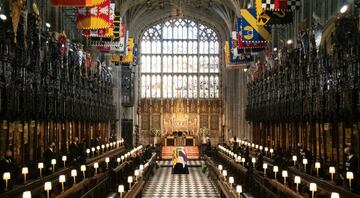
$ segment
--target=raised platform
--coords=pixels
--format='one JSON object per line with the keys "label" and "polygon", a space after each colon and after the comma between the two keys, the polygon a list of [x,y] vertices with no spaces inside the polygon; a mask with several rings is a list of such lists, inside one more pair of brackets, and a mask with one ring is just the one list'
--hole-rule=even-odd
{"label": "raised platform", "polygon": [[[185,151],[188,159],[199,159],[199,148],[196,146],[184,146]],[[175,147],[176,146],[163,146],[162,149],[162,159],[172,159],[173,151]]]}

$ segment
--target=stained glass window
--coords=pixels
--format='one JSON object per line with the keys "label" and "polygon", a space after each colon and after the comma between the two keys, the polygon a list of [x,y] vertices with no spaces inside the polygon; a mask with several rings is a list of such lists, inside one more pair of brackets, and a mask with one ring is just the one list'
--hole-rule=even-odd
{"label": "stained glass window", "polygon": [[220,83],[219,79],[220,65],[219,57],[220,49],[217,33],[209,27],[188,19],[172,19],[160,23],[146,30],[143,35],[141,41],[141,49],[140,66],[141,78],[140,89],[142,98],[219,98],[220,93],[219,91]]}

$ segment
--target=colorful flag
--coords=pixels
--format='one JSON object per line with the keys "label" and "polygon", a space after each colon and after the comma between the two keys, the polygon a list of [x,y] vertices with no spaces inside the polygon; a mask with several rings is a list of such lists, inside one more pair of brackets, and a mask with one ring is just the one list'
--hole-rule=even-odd
{"label": "colorful flag", "polygon": [[109,28],[93,29],[82,29],[81,32],[83,36],[88,37],[112,37],[113,35],[114,24],[115,12],[115,5],[116,4],[112,3],[110,5],[110,16],[109,21],[110,25]]}
{"label": "colorful flag", "polygon": [[273,6],[269,6],[269,5],[263,2],[267,0],[256,0],[256,9],[257,25],[262,26],[267,26],[283,24],[288,24],[293,22],[293,14],[292,10],[288,9],[288,2],[290,1],[278,0],[274,0],[274,4]]}
{"label": "colorful flag", "polygon": [[107,28],[111,27],[112,23],[110,21],[110,0],[105,0],[104,2],[96,6],[88,7],[84,7],[78,8],[76,16],[77,16],[77,27],[80,29],[98,29]]}
{"label": "colorful flag", "polygon": [[248,9],[241,9],[241,18],[238,29],[240,30],[242,37],[241,35],[242,42],[248,43],[251,42],[266,42],[271,41],[272,37],[271,36],[271,27],[261,26],[260,27],[257,23],[256,13],[256,10],[252,8]]}
{"label": "colorful flag", "polygon": [[67,7],[86,7],[95,6],[100,4],[104,2],[106,0],[51,0],[51,4],[52,6]]}

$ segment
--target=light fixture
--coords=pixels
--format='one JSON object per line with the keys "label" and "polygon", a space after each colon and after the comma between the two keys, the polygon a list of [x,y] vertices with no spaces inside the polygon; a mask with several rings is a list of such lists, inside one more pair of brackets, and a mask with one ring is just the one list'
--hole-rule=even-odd
{"label": "light fixture", "polygon": [[102,151],[104,154],[105,145],[101,145]]}
{"label": "light fixture", "polygon": [[94,162],[95,175],[97,175],[97,169],[99,168],[99,164],[96,162],[95,164]]}
{"label": "light fixture", "polygon": [[90,150],[91,149],[86,149],[87,156],[89,159]]}
{"label": "light fixture", "polygon": [[63,157],[62,155],[62,159],[64,167],[65,169],[67,158],[68,157],[64,155]]}
{"label": "light fixture", "polygon": [[45,182],[44,187],[44,189],[47,193],[47,198],[50,198],[50,192],[52,189],[52,183],[50,182]]}
{"label": "light fixture", "polygon": [[108,169],[108,165],[110,161],[110,159],[111,158],[107,157],[105,158],[106,166],[107,170]]}
{"label": "light fixture", "polygon": [[45,25],[48,29],[49,28],[51,27],[51,24],[48,22],[46,22]]}
{"label": "light fixture", "polygon": [[302,162],[303,162],[304,168],[305,173],[306,171],[306,166],[308,163],[308,161],[305,157]]}
{"label": "light fixture", "polygon": [[331,175],[331,181],[333,181],[333,176],[335,173],[335,167],[334,166],[330,166],[329,168],[329,172]]}
{"label": "light fixture", "polygon": [[137,168],[134,172],[135,178],[135,180],[136,182],[139,176],[139,170]]}
{"label": "light fixture", "polygon": [[287,170],[283,170],[282,172],[282,176],[284,179],[284,185],[286,185],[286,178],[288,177],[288,173]]}
{"label": "light fixture", "polygon": [[246,68],[244,68],[244,72],[247,72],[248,69]]}
{"label": "light fixture", "polygon": [[275,46],[275,48],[273,48],[273,51],[276,52],[278,50]]}
{"label": "light fixture", "polygon": [[314,194],[317,190],[317,187],[316,183],[310,183],[310,185],[309,189],[312,193],[312,198],[314,198]]}
{"label": "light fixture", "polygon": [[229,177],[230,188],[232,188],[232,186],[234,182],[234,177],[230,176],[232,177]]}
{"label": "light fixture", "polygon": [[40,173],[40,177],[42,177],[42,169],[44,168],[44,164],[41,162],[39,163],[38,164],[38,168]]}
{"label": "light fixture", "polygon": [[256,158],[253,157],[252,160],[253,168],[255,168]]}
{"label": "light fixture", "polygon": [[221,174],[223,167],[222,165],[218,165],[218,169],[220,172]]}
{"label": "light fixture", "polygon": [[0,15],[0,19],[4,21],[7,20],[7,16],[6,15],[1,13]]}
{"label": "light fixture", "polygon": [[271,157],[274,151],[271,147],[270,151]]}
{"label": "light fixture", "polygon": [[319,176],[319,170],[321,167],[321,163],[319,162],[315,162],[315,169],[316,167],[317,176]]}
{"label": "light fixture", "polygon": [[241,185],[237,185],[236,187],[236,191],[238,194],[240,198],[241,196],[242,190],[242,186]]}
{"label": "light fixture", "polygon": [[273,166],[274,178],[277,179],[277,175],[278,171],[279,171],[278,166]]}
{"label": "light fixture", "polygon": [[93,146],[91,149],[93,156],[95,156],[95,148]]}
{"label": "light fixture", "polygon": [[347,173],[346,171],[346,179],[350,180],[349,181],[349,186],[351,192],[351,186],[352,188],[351,183],[352,179],[354,179],[354,175],[353,172],[348,171]]}
{"label": "light fixture", "polygon": [[124,193],[125,189],[124,190],[124,185],[119,185],[118,187],[118,191],[120,194],[120,198],[122,198],[122,193]]}
{"label": "light fixture", "polygon": [[247,159],[243,158],[242,159],[243,166],[245,166],[245,162],[246,160]]}
{"label": "light fixture", "polygon": [[62,187],[62,192],[64,192],[64,183],[66,180],[65,175],[60,175],[59,178],[59,182],[61,183]]}
{"label": "light fixture", "polygon": [[11,176],[10,172],[4,172],[3,175],[3,180],[5,180],[5,191],[9,190],[8,189],[8,180],[12,179],[11,178]]}
{"label": "light fixture", "polygon": [[287,44],[289,45],[293,44],[293,40],[292,39],[288,39],[290,40],[287,40]]}
{"label": "light fixture", "polygon": [[268,164],[267,163],[263,163],[264,175],[266,178],[266,169],[268,168]]}
{"label": "light fixture", "polygon": [[348,5],[343,5],[340,10],[340,14],[341,12],[342,14],[346,12],[348,9]]}
{"label": "light fixture", "polygon": [[228,170],[223,170],[222,173],[222,174],[224,177],[226,181],[227,171]]}
{"label": "light fixture", "polygon": [[86,165],[81,165],[80,169],[83,173],[83,177],[85,180],[86,175],[85,177]]}
{"label": "light fixture", "polygon": [[28,173],[28,168],[27,167],[23,167],[22,169],[22,173],[24,176],[24,183],[26,183],[26,176]]}
{"label": "light fixture", "polygon": [[294,155],[293,154],[292,159],[294,163],[294,166],[296,166],[297,158],[297,157],[298,156]]}
{"label": "light fixture", "polygon": [[339,193],[333,192],[332,191],[331,196],[330,198],[340,198],[340,197]]}
{"label": "light fixture", "polygon": [[298,193],[298,187],[301,182],[301,177],[299,176],[295,176],[294,178],[294,182],[296,185],[296,189]]}
{"label": "light fixture", "polygon": [[51,163],[53,167],[53,174],[55,171],[56,159],[52,159],[51,162]]}
{"label": "light fixture", "polygon": [[133,182],[133,178],[134,177],[130,176],[128,178],[129,187],[129,191],[131,188],[131,183]]}
{"label": "light fixture", "polygon": [[32,196],[31,195],[31,191],[24,191],[22,195],[22,198],[31,198]]}
{"label": "light fixture", "polygon": [[76,184],[76,181],[77,171],[78,170],[74,169],[72,170],[71,171],[71,175],[73,178],[74,184]]}
{"label": "light fixture", "polygon": [[262,151],[263,150],[263,146],[259,146],[260,151]]}
{"label": "light fixture", "polygon": [[115,160],[117,160],[118,166],[120,166],[121,160],[121,158],[119,157]]}

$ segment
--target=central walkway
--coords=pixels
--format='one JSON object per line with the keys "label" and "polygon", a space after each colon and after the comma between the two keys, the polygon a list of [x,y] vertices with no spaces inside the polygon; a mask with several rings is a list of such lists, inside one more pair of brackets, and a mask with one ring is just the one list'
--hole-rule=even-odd
{"label": "central walkway", "polygon": [[207,176],[207,175],[201,172],[201,167],[189,167],[189,175],[171,174],[172,168],[170,167],[161,167],[154,171],[156,172],[150,180],[144,190],[142,197],[147,198],[168,198],[185,197],[189,198],[191,197],[198,198],[202,197],[203,198],[220,197],[218,190]]}

